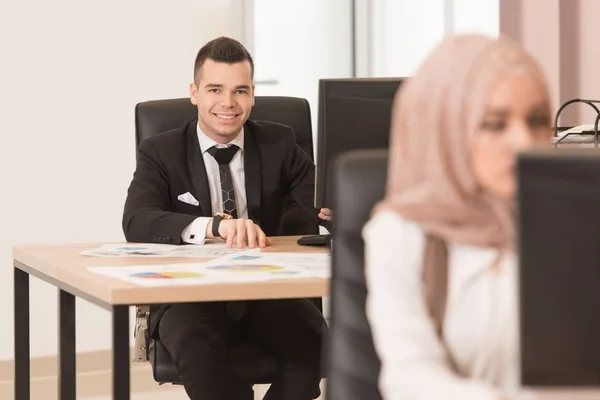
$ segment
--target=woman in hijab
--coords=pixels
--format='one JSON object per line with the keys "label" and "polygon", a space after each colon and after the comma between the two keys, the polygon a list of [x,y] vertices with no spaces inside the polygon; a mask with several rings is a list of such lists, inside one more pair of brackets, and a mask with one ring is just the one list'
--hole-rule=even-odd
{"label": "woman in hijab", "polygon": [[483,400],[516,399],[519,383],[518,322],[514,215],[515,207],[515,157],[518,151],[549,143],[551,110],[547,86],[539,67],[519,45],[506,38],[495,39],[469,35],[450,38],[434,50],[415,75],[398,92],[393,107],[389,170],[386,194],[363,231],[366,246],[367,310],[376,349],[381,359],[380,390],[385,400]]}

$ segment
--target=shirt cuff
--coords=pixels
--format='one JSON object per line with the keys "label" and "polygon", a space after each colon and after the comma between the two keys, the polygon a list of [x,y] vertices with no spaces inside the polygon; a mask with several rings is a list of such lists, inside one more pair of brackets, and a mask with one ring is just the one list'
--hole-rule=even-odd
{"label": "shirt cuff", "polygon": [[209,222],[212,219],[208,217],[198,217],[182,231],[181,238],[184,243],[195,244],[203,244],[205,240],[206,236],[206,229]]}

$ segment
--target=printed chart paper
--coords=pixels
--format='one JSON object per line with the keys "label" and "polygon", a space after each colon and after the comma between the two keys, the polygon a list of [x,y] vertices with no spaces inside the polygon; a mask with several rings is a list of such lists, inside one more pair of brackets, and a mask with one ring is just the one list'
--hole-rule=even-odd
{"label": "printed chart paper", "polygon": [[[85,256],[106,257],[139,257],[162,258],[184,257],[189,258],[215,258],[234,253],[238,253],[248,251],[247,249],[228,248],[224,242],[219,242],[215,243],[207,243],[200,245],[176,245],[156,244],[138,243],[116,244],[106,244],[98,248],[80,252],[80,254]],[[259,249],[253,249],[252,251],[259,251]]]}
{"label": "printed chart paper", "polygon": [[142,286],[198,285],[215,283],[267,281],[271,280],[315,278],[328,279],[330,275],[330,254],[274,253],[261,253],[255,250],[250,250],[221,257],[206,263],[192,263],[161,265],[118,267],[87,267],[91,272],[115,278]]}

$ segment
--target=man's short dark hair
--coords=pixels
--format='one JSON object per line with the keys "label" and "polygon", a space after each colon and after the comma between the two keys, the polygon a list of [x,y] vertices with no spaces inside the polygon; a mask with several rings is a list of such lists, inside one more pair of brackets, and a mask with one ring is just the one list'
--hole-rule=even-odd
{"label": "man's short dark hair", "polygon": [[245,61],[249,61],[251,68],[251,76],[253,80],[254,69],[254,65],[252,57],[245,47],[238,41],[234,39],[226,37],[220,37],[210,41],[201,48],[196,56],[194,68],[194,80],[196,84],[198,84],[199,78],[199,71],[207,59],[210,59],[216,62],[231,64]]}

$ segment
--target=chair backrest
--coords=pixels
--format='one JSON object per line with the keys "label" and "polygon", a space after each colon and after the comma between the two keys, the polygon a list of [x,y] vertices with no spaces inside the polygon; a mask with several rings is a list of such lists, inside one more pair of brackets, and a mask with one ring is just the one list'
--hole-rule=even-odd
{"label": "chair backrest", "polygon": [[[297,143],[314,162],[313,141],[310,108],[307,99],[292,97],[266,96],[257,96],[249,119],[276,122],[287,125],[293,128]],[[136,147],[143,140],[156,134],[180,127],[187,121],[197,118],[197,107],[191,103],[189,98],[172,99],[148,101],[136,104],[135,111]],[[284,208],[282,235],[304,235],[318,233],[318,226],[313,217],[300,208],[290,196],[285,199]]]}
{"label": "chair backrest", "polygon": [[328,375],[327,392],[326,399],[331,400],[381,400],[377,385],[379,374],[380,362],[374,348],[370,329],[365,310],[365,303],[367,292],[364,271],[364,243],[361,235],[364,224],[368,221],[373,207],[384,195],[387,172],[388,153],[386,149],[353,151],[343,154],[334,161],[331,177],[331,186],[335,216],[334,221],[333,264],[331,288],[331,320],[327,359]]}

